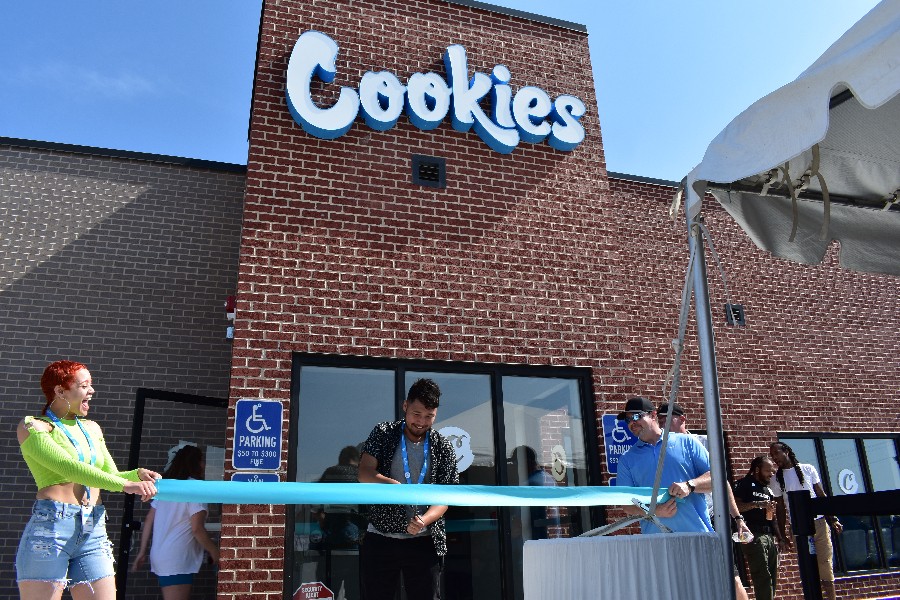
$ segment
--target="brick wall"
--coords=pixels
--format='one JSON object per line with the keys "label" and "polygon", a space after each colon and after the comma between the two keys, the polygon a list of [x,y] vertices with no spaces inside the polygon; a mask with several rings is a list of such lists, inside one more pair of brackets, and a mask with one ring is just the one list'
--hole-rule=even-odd
{"label": "brick wall", "polygon": [[[5,433],[0,440],[0,475],[4,483],[0,510],[14,518],[0,521],[0,598],[17,598],[13,557],[34,496],[34,483],[21,458],[13,431],[22,416],[38,413],[44,404],[38,381],[44,366],[55,359],[68,358],[83,362],[91,368],[96,390],[90,415],[103,425],[111,453],[123,470],[127,463],[136,388],[140,387],[221,397],[228,394],[231,345],[225,338],[224,298],[235,289],[244,174],[147,161],[40,149],[0,139],[0,365],[0,417]],[[117,544],[121,523],[121,494],[105,494],[112,540]],[[186,407],[168,412],[172,435],[180,423],[208,427],[195,411]],[[162,438],[150,434],[143,441],[148,452],[162,443]],[[149,458],[148,468],[162,468],[156,459]],[[224,444],[224,431],[216,432],[220,447]],[[152,598],[160,593],[154,582]]]}
{"label": "brick wall", "polygon": [[[640,392],[657,398],[671,363],[687,249],[684,223],[667,220],[671,187],[621,179],[607,181],[585,34],[440,1],[317,1],[266,3],[255,88],[240,265],[229,428],[236,399],[257,397],[290,403],[292,351],[376,356],[593,367],[597,414],[617,411],[626,396]],[[723,409],[733,463],[738,473],[782,429],[861,431],[900,429],[896,420],[873,424],[867,416],[872,405],[889,415],[900,377],[896,360],[899,336],[887,304],[897,295],[896,279],[840,271],[832,255],[818,268],[789,264],[759,253],[723,212],[711,207],[707,219],[728,272],[734,300],[747,306],[748,328],[716,330]],[[332,85],[313,85],[319,102],[329,104],[339,86],[356,87],[365,70],[390,70],[403,81],[415,71],[444,73],[441,58],[448,44],[461,43],[468,53],[470,71],[488,72],[497,63],[510,67],[514,86],[537,85],[553,96],[570,92],[585,101],[587,140],[570,154],[524,143],[506,157],[490,151],[474,133],[458,133],[446,122],[430,133],[413,128],[404,118],[389,132],[373,132],[358,119],[349,134],[329,142],[306,135],[288,114],[283,96],[287,59],[298,35],[305,30],[321,30],[339,43],[338,74]],[[284,518],[281,506],[223,507],[223,555],[219,592],[221,598],[281,598]],[[692,426],[704,428],[695,334],[689,333],[680,398],[693,416]],[[410,184],[410,154],[446,157],[448,186],[442,191]],[[799,595],[794,567],[788,564],[785,598]],[[717,308],[725,301],[711,265],[711,303]],[[874,577],[869,589],[897,587],[897,577]],[[854,581],[839,584],[845,592]]]}
{"label": "brick wall", "polygon": [[[723,426],[728,436],[733,481],[745,475],[752,457],[765,453],[779,431],[836,432],[900,432],[896,407],[900,385],[900,332],[893,305],[900,289],[899,278],[850,272],[840,268],[835,247],[818,266],[801,265],[778,259],[760,250],[714,200],[704,203],[705,219],[727,275],[732,301],[746,306],[747,327],[724,327],[724,290],[711,252],[707,251],[710,300],[713,313]],[[679,294],[688,257],[684,216],[674,223],[666,217],[673,188],[610,177],[611,200],[618,210],[616,237],[628,246],[625,273],[612,286],[624,298],[623,320],[629,329],[622,358],[623,379],[612,382],[601,375],[603,394],[646,393],[658,399],[673,357],[670,342],[677,332]],[[688,427],[704,429],[702,387],[694,331],[687,340],[679,402],[688,412]],[[900,575],[841,578],[837,585],[838,597],[879,598],[900,592]],[[779,598],[802,598],[794,553],[783,554],[779,580]]]}
{"label": "brick wall", "polygon": [[[606,359],[622,330],[589,299],[602,296],[604,280],[616,267],[607,259],[617,251],[605,233],[604,164],[586,34],[438,0],[368,2],[315,0],[306,2],[267,2],[262,24],[254,100],[237,308],[231,400],[254,397],[289,401],[292,351],[513,363],[593,365]],[[470,68],[488,74],[497,63],[510,68],[513,86],[536,85],[553,97],[574,93],[591,109],[583,119],[588,139],[570,154],[523,142],[510,156],[493,152],[475,134],[453,131],[448,118],[436,131],[420,131],[403,118],[388,132],[372,131],[358,118],[349,134],[329,142],[306,135],[286,110],[284,92],[287,59],[300,32],[318,29],[339,43],[338,73],[333,84],[313,86],[323,104],[330,103],[338,86],[357,87],[364,71],[390,70],[404,82],[412,72],[444,72],[442,56],[451,43],[465,46]],[[281,598],[284,516],[280,508],[225,507],[220,597]],[[447,189],[440,190],[411,185],[411,154],[436,156],[447,159]],[[250,542],[241,537],[244,531],[265,532]]]}

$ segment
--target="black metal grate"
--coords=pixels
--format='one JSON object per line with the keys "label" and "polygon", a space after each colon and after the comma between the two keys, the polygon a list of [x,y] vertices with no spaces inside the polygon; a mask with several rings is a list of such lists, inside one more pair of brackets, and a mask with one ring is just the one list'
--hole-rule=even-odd
{"label": "black metal grate", "polygon": [[412,183],[428,187],[442,188],[446,188],[446,160],[442,158],[424,156],[420,155],[412,155]]}

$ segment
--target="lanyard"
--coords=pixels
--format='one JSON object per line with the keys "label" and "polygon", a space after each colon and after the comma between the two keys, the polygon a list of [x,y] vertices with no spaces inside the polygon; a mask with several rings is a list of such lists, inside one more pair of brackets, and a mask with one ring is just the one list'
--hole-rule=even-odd
{"label": "lanyard", "polygon": [[[407,450],[406,437],[404,432],[405,428],[405,421],[402,426],[401,435],[401,452],[403,461],[404,473],[407,484],[412,484]],[[426,432],[424,444],[424,457],[422,466],[419,475],[417,483],[423,484],[428,465],[429,449],[429,437],[428,432]]]}
{"label": "lanyard", "polygon": [[[68,438],[77,451],[79,462],[85,462],[85,458],[81,448],[76,440],[57,416],[52,411],[48,409],[46,413],[54,424],[61,429]],[[79,419],[75,416],[75,421],[85,438],[90,450],[90,465],[94,466],[96,462],[96,452],[91,438],[87,431]],[[87,502],[90,503],[90,486],[85,486]]]}

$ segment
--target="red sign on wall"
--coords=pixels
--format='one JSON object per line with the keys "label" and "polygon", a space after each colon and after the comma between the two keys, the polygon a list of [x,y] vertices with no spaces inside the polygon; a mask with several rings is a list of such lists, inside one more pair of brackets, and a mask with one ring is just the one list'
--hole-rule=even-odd
{"label": "red sign on wall", "polygon": [[334,600],[334,593],[321,582],[304,583],[293,593],[293,600]]}

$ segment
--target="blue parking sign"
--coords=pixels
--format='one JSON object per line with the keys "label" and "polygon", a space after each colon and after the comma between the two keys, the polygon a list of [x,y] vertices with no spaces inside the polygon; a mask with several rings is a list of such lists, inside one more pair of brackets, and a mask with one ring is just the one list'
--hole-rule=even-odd
{"label": "blue parking sign", "polygon": [[236,402],[235,430],[232,463],[234,470],[278,470],[281,462],[283,404],[279,401],[252,399],[241,399]]}
{"label": "blue parking sign", "polygon": [[240,472],[232,474],[231,480],[235,481],[256,483],[257,482],[280,482],[280,477],[278,473],[258,472]]}
{"label": "blue parking sign", "polygon": [[606,461],[608,473],[613,475],[617,474],[618,459],[623,454],[633,445],[636,443],[637,439],[627,428],[624,421],[619,421],[614,414],[603,414],[602,421],[604,436]]}

